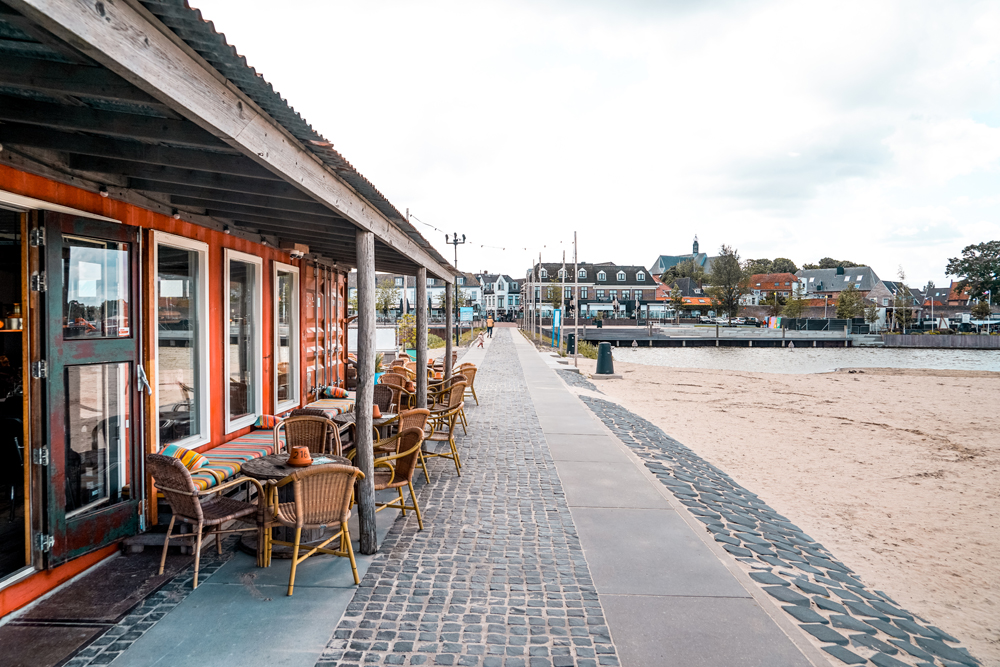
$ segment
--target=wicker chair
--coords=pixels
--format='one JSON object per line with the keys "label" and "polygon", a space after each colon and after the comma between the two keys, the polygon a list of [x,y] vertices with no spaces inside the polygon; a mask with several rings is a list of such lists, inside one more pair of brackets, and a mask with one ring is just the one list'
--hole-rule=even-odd
{"label": "wicker chair", "polygon": [[[286,418],[304,416],[309,416],[320,417],[325,419],[329,419],[327,412],[319,408],[298,408],[289,412]],[[344,446],[341,440],[340,435],[339,428],[335,428],[331,430],[329,446],[329,451],[334,453],[344,451]]]}
{"label": "wicker chair", "polygon": [[476,401],[477,407],[479,404],[478,397],[477,397],[474,385],[476,376],[478,369],[472,363],[466,363],[459,366],[455,372],[464,375],[467,379],[467,397],[470,396]]}
{"label": "wicker chair", "polygon": [[406,386],[408,380],[406,376],[395,373],[385,373],[380,379],[380,384],[390,386],[393,391],[393,399],[390,409],[395,408],[394,412],[400,412],[410,407],[414,396],[412,392],[407,391]]}
{"label": "wicker chair", "polygon": [[[464,374],[456,373],[446,380],[444,380],[431,391],[429,389],[431,409],[438,411],[448,409],[450,402],[451,387],[456,383],[463,382],[468,386],[468,379]],[[463,433],[467,435],[467,420],[464,411],[464,403],[463,407],[459,414],[459,420],[463,428]]]}
{"label": "wicker chair", "polygon": [[275,452],[279,452],[281,444],[280,431],[285,430],[285,442],[289,452],[293,446],[307,446],[311,454],[326,454],[331,453],[339,456],[341,452],[341,446],[337,425],[326,416],[302,415],[287,418],[278,423],[274,430],[274,444]]}
{"label": "wicker chair", "polygon": [[[424,434],[423,429],[414,427],[403,430],[390,438],[379,443],[382,446],[391,446],[392,454],[375,459],[373,480],[375,492],[393,488],[397,489],[399,496],[398,500],[376,504],[376,512],[388,508],[400,509],[404,517],[407,510],[412,510],[416,513],[419,529],[423,529],[422,518],[412,484],[412,478],[415,470],[419,464]],[[408,487],[413,505],[406,505],[402,489]]]}
{"label": "wicker chair", "polygon": [[391,408],[394,395],[393,388],[385,384],[379,384],[374,386],[373,391],[373,401],[374,405],[378,405],[382,412],[391,412]]}
{"label": "wicker chair", "polygon": [[[258,504],[231,499],[221,494],[224,490],[247,483],[257,488],[259,500],[264,498],[263,488],[258,481],[247,477],[240,477],[203,491],[196,487],[189,471],[179,459],[158,454],[147,454],[146,459],[147,468],[155,481],[157,490],[163,494],[171,508],[172,515],[165,538],[158,575],[163,574],[168,547],[175,524],[178,520],[193,525],[196,543],[193,587],[197,589],[203,528],[214,528],[218,553],[222,553],[221,535],[229,533],[260,530],[258,523],[260,508]],[[224,524],[235,520],[256,524],[253,528],[244,528],[223,530]],[[258,566],[262,565],[262,554],[258,552]],[[258,545],[262,535],[258,533]]]}
{"label": "wicker chair", "polygon": [[[293,547],[293,554],[287,595],[292,596],[297,565],[316,553],[322,553],[349,558],[356,586],[360,581],[347,524],[350,514],[355,480],[364,477],[360,470],[351,466],[332,464],[305,467],[278,481],[268,481],[267,501],[263,513],[263,566],[270,566],[272,548],[275,544]],[[321,529],[338,523],[341,527],[338,532],[316,546],[307,545],[308,552],[299,557],[302,529]],[[279,525],[295,529],[294,542],[277,541],[272,538],[270,529]],[[278,489],[289,484],[293,484],[294,502],[279,502]],[[339,550],[325,548],[329,543],[336,539],[340,539]]]}
{"label": "wicker chair", "polygon": [[432,410],[428,422],[431,428],[430,432],[425,438],[425,442],[448,442],[450,447],[450,453],[443,453],[424,451],[424,458],[442,457],[452,459],[460,476],[461,472],[461,463],[455,440],[455,426],[464,407],[463,397],[466,386],[464,382],[455,382],[451,387],[447,407],[440,410]]}
{"label": "wicker chair", "polygon": [[[392,426],[396,427],[398,434],[411,428],[418,428],[423,432],[426,426],[430,413],[429,409],[417,408],[400,413],[395,417],[385,423],[384,426]],[[386,451],[394,445],[390,445],[387,440],[375,442],[374,448],[376,457],[382,451]],[[424,472],[427,482],[430,482],[429,477],[422,449],[419,454],[419,459],[420,465]]]}

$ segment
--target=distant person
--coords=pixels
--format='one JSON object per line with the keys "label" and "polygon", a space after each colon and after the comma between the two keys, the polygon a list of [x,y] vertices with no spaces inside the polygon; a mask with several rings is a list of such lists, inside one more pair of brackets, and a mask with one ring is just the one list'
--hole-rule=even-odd
{"label": "distant person", "polygon": [[492,338],[492,336],[494,325],[494,320],[492,316],[488,316],[487,323],[486,321],[487,329],[487,337]]}
{"label": "distant person", "polygon": [[477,344],[476,347],[481,348],[485,347],[484,346],[484,342],[485,338],[483,332],[480,332],[477,337],[476,342],[477,340]]}

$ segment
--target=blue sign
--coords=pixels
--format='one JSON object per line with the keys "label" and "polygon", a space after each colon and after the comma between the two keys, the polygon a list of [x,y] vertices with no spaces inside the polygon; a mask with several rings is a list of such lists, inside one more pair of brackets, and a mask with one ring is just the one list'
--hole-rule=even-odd
{"label": "blue sign", "polygon": [[459,322],[473,322],[473,307],[460,307]]}

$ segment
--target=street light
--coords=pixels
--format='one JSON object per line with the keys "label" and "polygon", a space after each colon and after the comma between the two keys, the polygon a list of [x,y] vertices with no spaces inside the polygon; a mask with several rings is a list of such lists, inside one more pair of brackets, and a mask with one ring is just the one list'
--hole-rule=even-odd
{"label": "street light", "polygon": [[[455,330],[456,344],[458,344],[460,340],[459,308],[459,285],[456,277],[455,284],[455,320],[456,326]],[[466,243],[466,236],[463,234],[460,241],[457,233],[453,233],[451,241],[449,237],[446,233],[446,244],[450,244],[454,246],[454,266],[457,271],[457,246]]]}

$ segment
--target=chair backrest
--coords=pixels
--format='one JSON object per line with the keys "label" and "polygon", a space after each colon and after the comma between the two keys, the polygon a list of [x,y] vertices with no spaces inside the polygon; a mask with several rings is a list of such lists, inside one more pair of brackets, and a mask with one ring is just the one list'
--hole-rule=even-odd
{"label": "chair backrest", "polygon": [[405,388],[407,380],[407,376],[392,372],[387,372],[381,376],[379,384],[388,385],[392,387]]}
{"label": "chair backrest", "polygon": [[422,432],[426,425],[430,412],[428,409],[420,408],[416,408],[401,413],[398,422],[398,429],[400,433],[411,428],[419,428]]}
{"label": "chair backrest", "polygon": [[336,425],[325,416],[304,415],[287,418],[277,425],[274,432],[276,445],[279,441],[279,431],[283,428],[285,432],[285,443],[287,450],[291,451],[293,447],[302,446],[308,447],[311,454],[322,454],[328,452],[331,429],[336,431]]}
{"label": "chair backrest", "polygon": [[470,365],[468,366],[464,366],[459,368],[459,373],[465,376],[467,385],[470,387],[474,385],[475,378],[477,371],[477,367]]}
{"label": "chair backrest", "polygon": [[450,410],[454,410],[460,407],[463,402],[465,389],[467,385],[465,382],[456,382],[452,384],[449,396],[448,409]]}
{"label": "chair backrest", "polygon": [[388,412],[393,401],[394,394],[393,387],[385,384],[374,385],[373,392],[373,404],[378,405],[381,411]]}
{"label": "chair backrest", "polygon": [[198,491],[192,480],[190,472],[179,459],[152,453],[146,455],[146,466],[154,480],[159,491],[163,493],[165,498],[170,506],[173,514],[200,522],[203,518],[201,505],[197,495]]}
{"label": "chair backrest", "polygon": [[410,453],[393,461],[395,472],[394,478],[397,482],[403,480],[412,481],[413,474],[419,463],[420,446],[425,434],[422,428],[410,428],[403,430],[401,429],[396,442],[396,455],[409,451]]}
{"label": "chair backrest", "polygon": [[295,526],[300,527],[307,525],[333,525],[348,520],[355,479],[363,476],[360,470],[351,466],[336,464],[327,464],[304,468],[293,473],[281,481],[278,486],[292,484],[295,504]]}

